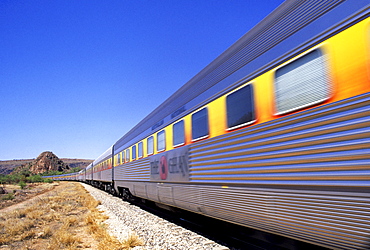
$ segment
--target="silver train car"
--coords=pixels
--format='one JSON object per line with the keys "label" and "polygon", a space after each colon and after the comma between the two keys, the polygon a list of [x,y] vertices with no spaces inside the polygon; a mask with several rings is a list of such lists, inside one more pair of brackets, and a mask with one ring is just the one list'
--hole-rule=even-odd
{"label": "silver train car", "polygon": [[58,175],[46,176],[41,177],[44,178],[49,178],[54,180],[55,181],[76,181],[78,180],[80,175],[81,175],[80,172],[71,173]]}
{"label": "silver train car", "polygon": [[82,177],[87,183],[91,184],[91,182],[93,179],[93,168],[92,170],[93,165],[92,163],[90,164],[85,168],[84,173],[84,177]]}
{"label": "silver train car", "polygon": [[240,225],[330,248],[345,249],[368,249],[370,239],[370,58],[370,34],[369,1],[361,0],[333,1],[299,1],[287,0],[188,82],[120,139],[83,172],[86,181],[117,193],[124,197],[132,195],[164,205],[183,209]]}
{"label": "silver train car", "polygon": [[77,175],[77,181],[84,182],[86,181],[86,177],[85,173],[86,169],[83,169],[79,171]]}
{"label": "silver train car", "polygon": [[108,149],[92,163],[91,170],[91,177],[89,176],[88,180],[94,185],[100,188],[102,188],[108,191],[112,189],[113,188],[112,183],[113,178],[112,177],[112,147]]}

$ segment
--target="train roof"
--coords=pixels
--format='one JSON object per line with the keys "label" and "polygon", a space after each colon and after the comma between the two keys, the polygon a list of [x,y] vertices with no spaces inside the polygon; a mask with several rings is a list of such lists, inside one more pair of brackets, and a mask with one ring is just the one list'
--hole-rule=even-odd
{"label": "train roof", "polygon": [[102,154],[95,160],[94,160],[93,164],[94,166],[110,158],[112,153],[112,147],[114,146],[109,147],[103,154]]}
{"label": "train roof", "polygon": [[92,168],[93,164],[94,163],[90,163],[85,169],[87,170],[91,168]]}
{"label": "train roof", "polygon": [[300,53],[309,46],[320,42],[325,33],[342,20],[346,20],[350,16],[364,8],[367,4],[363,1],[350,0],[346,1],[332,0],[323,1],[309,0],[305,1],[287,0],[282,4],[202,70],[122,137],[115,144],[115,149],[121,150],[129,144],[142,139],[150,132],[156,132],[174,120],[180,118],[175,114],[185,115],[219,95],[241,83],[241,80],[245,82],[271,69],[283,61]]}

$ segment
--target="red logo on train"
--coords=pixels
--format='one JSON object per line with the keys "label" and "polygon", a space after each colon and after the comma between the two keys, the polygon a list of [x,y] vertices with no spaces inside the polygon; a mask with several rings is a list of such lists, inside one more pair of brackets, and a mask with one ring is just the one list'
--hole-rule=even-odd
{"label": "red logo on train", "polygon": [[160,160],[160,168],[159,173],[160,171],[160,177],[162,180],[166,180],[168,175],[168,165],[167,160],[165,156],[162,156]]}

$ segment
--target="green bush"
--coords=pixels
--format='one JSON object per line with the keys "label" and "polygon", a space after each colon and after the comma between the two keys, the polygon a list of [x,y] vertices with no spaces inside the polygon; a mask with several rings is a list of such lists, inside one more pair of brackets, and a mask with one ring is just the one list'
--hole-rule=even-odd
{"label": "green bush", "polygon": [[21,189],[24,189],[25,188],[27,184],[24,182],[22,181],[17,184],[19,185]]}
{"label": "green bush", "polygon": [[56,175],[60,175],[65,173],[63,172],[59,172],[61,171],[52,170],[54,171],[48,171],[41,174],[43,176]]}
{"label": "green bush", "polygon": [[4,184],[7,183],[7,177],[5,175],[1,174],[0,175],[0,184]]}
{"label": "green bush", "polygon": [[28,182],[34,183],[37,182],[44,182],[44,179],[39,175],[33,175],[31,176],[30,176],[26,178]]}
{"label": "green bush", "polygon": [[70,173],[74,171],[80,170],[80,168],[79,167],[71,169],[67,172],[51,171],[45,173],[34,175],[28,170],[23,170],[19,173],[10,174],[6,175],[0,174],[0,184],[16,184],[20,185],[20,183],[24,183],[24,187],[25,187],[25,183],[29,183],[42,182],[52,183],[54,181],[51,179],[46,179],[42,178],[42,176],[55,175],[59,175],[67,173]]}
{"label": "green bush", "polygon": [[23,182],[21,181],[26,182],[26,176],[19,174],[8,174],[10,175],[6,175],[4,179],[5,183],[11,184],[16,183]]}
{"label": "green bush", "polygon": [[13,193],[9,193],[5,195],[0,199],[5,200],[13,200],[15,198]]}
{"label": "green bush", "polygon": [[43,180],[45,181],[43,182],[48,183],[53,183],[53,180],[51,178],[47,178]]}

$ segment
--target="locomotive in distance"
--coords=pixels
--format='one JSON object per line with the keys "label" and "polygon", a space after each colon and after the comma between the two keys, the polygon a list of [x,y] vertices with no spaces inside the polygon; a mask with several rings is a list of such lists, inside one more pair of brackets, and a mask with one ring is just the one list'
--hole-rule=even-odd
{"label": "locomotive in distance", "polygon": [[334,1],[299,1],[287,0],[163,103],[86,168],[78,173],[51,177],[58,180],[76,180],[86,182],[126,197],[130,195],[153,201],[159,204],[184,209],[241,225],[331,248],[344,249],[368,249],[370,239],[370,152],[369,134],[370,118],[370,31],[369,2],[360,0]]}

